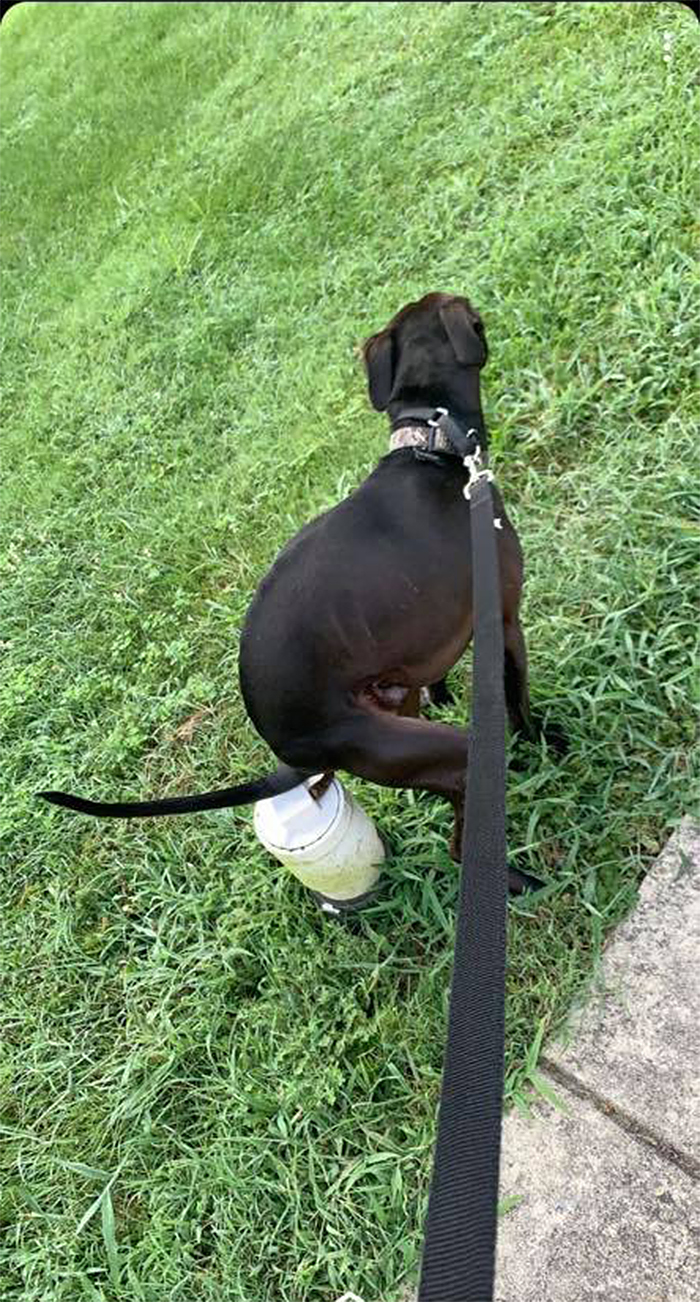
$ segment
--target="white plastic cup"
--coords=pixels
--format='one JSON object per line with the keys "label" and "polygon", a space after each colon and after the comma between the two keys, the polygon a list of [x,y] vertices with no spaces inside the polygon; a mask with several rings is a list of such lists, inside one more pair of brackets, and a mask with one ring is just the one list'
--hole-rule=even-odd
{"label": "white plastic cup", "polygon": [[256,803],[254,809],[254,828],[261,843],[315,895],[323,911],[336,915],[362,906],[375,891],[385,854],[384,847],[370,818],[337,778],[333,778],[321,796],[315,799],[309,791],[324,775],[318,775],[285,793]]}

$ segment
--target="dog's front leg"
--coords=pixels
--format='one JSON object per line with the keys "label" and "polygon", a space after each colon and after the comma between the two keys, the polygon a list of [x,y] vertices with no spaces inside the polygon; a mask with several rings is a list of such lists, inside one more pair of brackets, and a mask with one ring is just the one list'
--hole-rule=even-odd
{"label": "dog's front leg", "polygon": [[516,733],[521,733],[528,741],[535,741],[542,735],[550,746],[559,754],[565,753],[567,746],[566,734],[555,725],[551,724],[545,727],[542,720],[532,714],[529,697],[527,653],[521,626],[517,617],[504,623],[504,680],[506,704],[511,728]]}
{"label": "dog's front leg", "polygon": [[504,681],[506,705],[511,728],[516,733],[522,733],[528,740],[533,741],[537,739],[537,730],[532,718],[529,699],[527,653],[521,626],[517,616],[504,623]]}

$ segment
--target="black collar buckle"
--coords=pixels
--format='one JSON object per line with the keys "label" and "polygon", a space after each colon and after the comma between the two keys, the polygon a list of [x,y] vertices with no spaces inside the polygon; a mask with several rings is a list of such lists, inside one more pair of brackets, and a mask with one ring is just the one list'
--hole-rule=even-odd
{"label": "black collar buckle", "polygon": [[[471,425],[465,430],[462,425],[455,420],[445,408],[437,408],[436,413],[437,419],[434,418],[428,421],[433,439],[436,430],[440,431],[449,444],[463,461],[476,453],[481,441],[479,428]],[[483,423],[479,417],[477,421],[483,432]]]}

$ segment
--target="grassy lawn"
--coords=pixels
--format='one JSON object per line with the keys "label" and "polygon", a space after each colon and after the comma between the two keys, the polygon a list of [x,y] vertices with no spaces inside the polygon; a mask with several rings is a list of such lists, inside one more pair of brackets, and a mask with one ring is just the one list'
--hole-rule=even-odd
{"label": "grassy lawn", "polygon": [[[371,411],[355,347],[405,302],[434,288],[467,293],[484,313],[492,353],[483,384],[497,477],[526,549],[525,617],[535,705],[567,728],[571,750],[562,762],[532,746],[508,781],[512,860],[550,883],[543,899],[511,910],[507,1042],[507,1101],[523,1101],[534,1086],[539,1039],[556,1027],[591,973],[606,932],[631,906],[644,871],[680,814],[697,805],[700,563],[697,220],[698,27],[688,10],[673,4],[87,4],[19,5],[1,26],[3,394],[0,494],[0,727],[2,735],[0,1002],[0,1294],[10,1302],[331,1302],[348,1289],[370,1302],[393,1302],[417,1268],[445,1035],[457,873],[446,852],[451,812],[441,802],[351,783],[394,847],[384,898],[351,930],[326,924],[295,881],[273,866],[253,835],[250,810],[123,824],[87,820],[37,803],[32,792],[54,786],[109,800],[208,790],[270,767],[270,755],[245,718],[237,681],[238,634],[251,593],[280,546],[303,522],[347,493],[387,449],[385,423]],[[445,717],[464,719],[470,657],[450,677],[461,699]]]}

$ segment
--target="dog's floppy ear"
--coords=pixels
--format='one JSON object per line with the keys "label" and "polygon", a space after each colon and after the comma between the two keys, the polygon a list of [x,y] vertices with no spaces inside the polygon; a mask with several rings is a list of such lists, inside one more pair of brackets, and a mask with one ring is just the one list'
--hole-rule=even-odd
{"label": "dog's floppy ear", "polygon": [[486,361],[487,353],[487,346],[482,324],[478,317],[474,320],[463,301],[457,298],[439,308],[439,314],[458,362],[469,365],[479,365]]}
{"label": "dog's floppy ear", "polygon": [[394,356],[395,350],[393,332],[389,330],[380,332],[369,339],[364,346],[363,353],[368,378],[369,396],[376,411],[384,411],[388,404],[393,386],[394,374]]}

